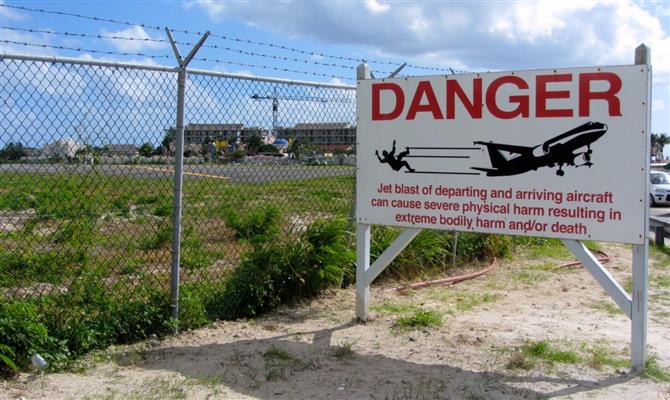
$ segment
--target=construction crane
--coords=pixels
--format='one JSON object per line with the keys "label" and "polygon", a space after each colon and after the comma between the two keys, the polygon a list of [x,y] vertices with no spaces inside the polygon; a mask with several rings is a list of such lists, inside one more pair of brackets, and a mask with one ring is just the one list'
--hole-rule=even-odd
{"label": "construction crane", "polygon": [[260,101],[261,100],[272,100],[272,134],[276,136],[279,108],[279,104],[280,100],[285,101],[308,101],[325,103],[325,102],[329,101],[328,99],[316,96],[278,96],[275,88],[272,94],[264,95],[255,94],[251,96],[252,99]]}

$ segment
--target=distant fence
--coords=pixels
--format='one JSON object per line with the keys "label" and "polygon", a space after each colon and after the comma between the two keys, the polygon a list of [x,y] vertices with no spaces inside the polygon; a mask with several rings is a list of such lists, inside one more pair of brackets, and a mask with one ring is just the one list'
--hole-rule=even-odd
{"label": "distant fence", "polygon": [[231,228],[235,221],[262,229],[268,218],[279,221],[279,228],[288,235],[298,233],[317,218],[349,217],[354,200],[355,87],[245,76],[209,71],[188,70],[185,94],[184,167],[180,177],[175,174],[175,144],[177,101],[177,68],[5,54],[0,56],[0,109],[0,150],[0,292],[5,298],[30,297],[63,293],[82,275],[95,273],[111,294],[132,298],[138,284],[164,287],[169,295],[173,250],[174,192],[176,179],[184,179],[180,250],[181,284],[217,284],[240,262],[241,254],[250,248],[253,234]]}

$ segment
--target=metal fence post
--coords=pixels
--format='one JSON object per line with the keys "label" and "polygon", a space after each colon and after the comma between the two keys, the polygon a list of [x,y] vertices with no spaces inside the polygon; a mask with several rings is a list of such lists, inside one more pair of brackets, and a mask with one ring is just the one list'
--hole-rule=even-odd
{"label": "metal fence post", "polygon": [[171,314],[173,321],[173,333],[178,334],[179,303],[181,230],[182,191],[183,179],[184,130],[185,88],[187,73],[186,67],[210,33],[206,32],[184,60],[182,58],[170,31],[167,27],[166,29],[167,34],[180,67],[178,74],[177,106],[176,127],[175,139],[176,145],[174,183],[173,214],[172,241],[171,282]]}
{"label": "metal fence post", "polygon": [[[631,358],[633,371],[640,372],[644,369],[646,358],[647,326],[648,288],[648,241],[645,236],[644,244],[633,245],[633,279],[631,319],[632,323],[631,332]],[[650,67],[650,48],[642,44],[635,49],[635,64]],[[651,78],[648,83],[648,97],[646,102],[647,124],[643,132],[646,138],[646,154],[649,155],[649,137],[651,110],[650,104],[651,96]],[[650,183],[647,170],[646,186],[648,190],[644,193],[645,219],[644,233],[649,232],[649,211],[648,196]]]}

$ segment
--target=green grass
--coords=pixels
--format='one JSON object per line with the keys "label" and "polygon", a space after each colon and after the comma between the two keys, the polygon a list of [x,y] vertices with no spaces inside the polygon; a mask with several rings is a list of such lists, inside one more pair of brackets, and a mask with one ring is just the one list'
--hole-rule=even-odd
{"label": "green grass", "polygon": [[568,350],[561,350],[547,340],[541,340],[539,341],[527,341],[521,348],[521,353],[526,356],[547,361],[547,362],[552,363],[574,364],[579,362],[581,358],[577,352]]}
{"label": "green grass", "polygon": [[592,304],[592,308],[602,311],[611,316],[616,316],[625,315],[623,311],[611,300],[607,299],[609,300],[604,300],[596,302]]}
{"label": "green grass", "polygon": [[578,344],[567,342],[557,342],[546,340],[529,340],[520,347],[511,350],[510,356],[506,364],[506,368],[513,369],[531,370],[539,365],[572,364],[584,365],[597,370],[601,370],[605,367],[616,369],[629,368],[630,364],[629,355],[625,352],[618,351],[606,344],[589,344],[585,342]]}
{"label": "green grass", "polygon": [[396,320],[393,326],[397,329],[403,331],[407,331],[416,329],[441,326],[442,324],[442,316],[435,311],[429,310],[419,310],[410,315],[401,317]]}
{"label": "green grass", "polygon": [[370,307],[372,311],[388,314],[405,314],[415,312],[420,310],[420,308],[412,304],[396,303],[389,302],[385,302],[380,305]]}
{"label": "green grass", "polygon": [[270,382],[277,381],[284,381],[296,372],[306,369],[310,364],[310,363],[290,354],[287,350],[272,346],[263,353],[265,373],[266,380]]}
{"label": "green grass", "polygon": [[585,359],[587,365],[595,369],[600,370],[605,366],[611,367],[616,369],[629,368],[630,366],[630,358],[624,355],[618,354],[610,347],[605,345],[595,345],[591,346],[583,345],[582,350],[586,354],[583,358]]}
{"label": "green grass", "polygon": [[659,365],[658,360],[655,356],[651,356],[646,359],[644,370],[641,376],[646,379],[650,379],[659,382],[670,382],[670,371],[666,368]]}
{"label": "green grass", "polygon": [[440,301],[442,304],[440,308],[449,314],[454,315],[458,313],[470,311],[481,305],[494,302],[500,299],[501,295],[490,293],[481,293],[441,288],[435,288],[430,295],[430,298]]}
{"label": "green grass", "polygon": [[353,348],[354,342],[345,341],[340,343],[331,351],[331,355],[335,358],[342,360],[348,360],[354,358],[356,354]]}
{"label": "green grass", "polygon": [[[0,210],[13,211],[34,210],[22,231],[0,232],[0,288],[40,282],[58,284],[84,270],[99,270],[109,275],[127,275],[155,270],[168,271],[170,260],[172,197],[172,179],[151,179],[119,176],[18,173],[0,174]],[[190,231],[183,228],[182,257],[181,264],[186,269],[207,269],[219,258],[237,260],[246,248],[242,244],[229,246],[236,241],[225,229],[225,221],[219,210],[229,206],[240,210],[268,205],[279,208],[288,215],[307,213],[344,217],[349,215],[352,203],[354,176],[339,176],[253,184],[210,179],[187,179],[184,183],[183,225],[193,227]],[[282,230],[291,231],[291,225],[281,224]],[[311,175],[312,167],[304,167],[305,175]],[[133,264],[127,260],[142,260]],[[266,172],[271,175],[273,166]]]}

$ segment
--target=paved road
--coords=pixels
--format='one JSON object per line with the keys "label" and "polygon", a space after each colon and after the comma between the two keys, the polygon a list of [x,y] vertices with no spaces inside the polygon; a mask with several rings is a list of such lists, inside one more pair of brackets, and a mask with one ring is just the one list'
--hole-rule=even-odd
{"label": "paved road", "polygon": [[[233,182],[260,183],[287,180],[295,180],[325,177],[355,175],[355,167],[329,166],[283,165],[231,164],[225,165],[184,165],[184,179],[212,179],[229,180]],[[41,165],[23,164],[5,164],[0,166],[0,173],[77,174],[95,174],[107,176],[126,176],[138,178],[170,179],[174,173],[173,167],[166,165],[100,165],[96,166],[84,165],[70,165],[48,164]]]}
{"label": "paved road", "polygon": [[670,206],[652,206],[650,209],[650,215],[653,216],[668,218],[669,222],[670,220]]}

